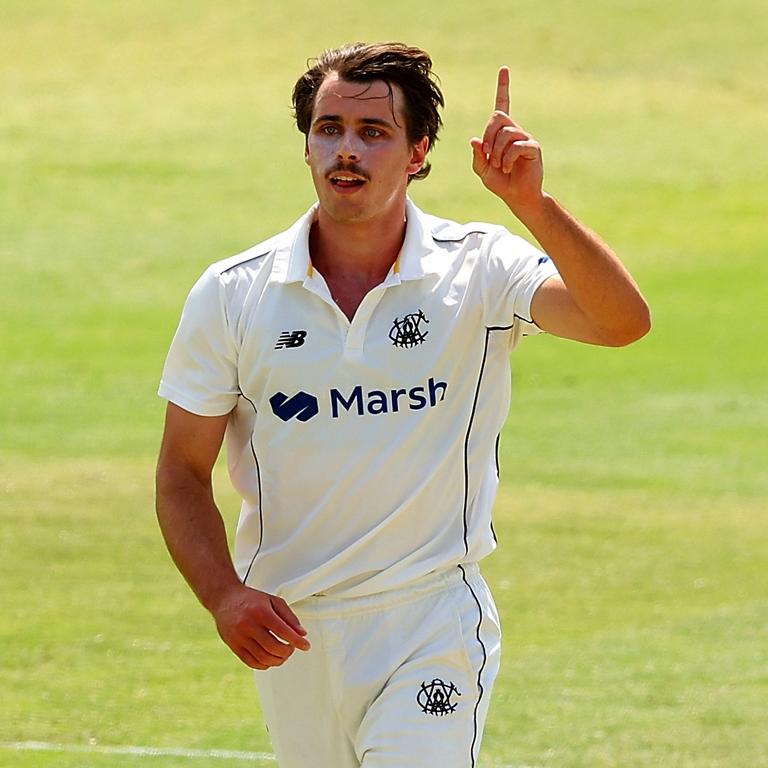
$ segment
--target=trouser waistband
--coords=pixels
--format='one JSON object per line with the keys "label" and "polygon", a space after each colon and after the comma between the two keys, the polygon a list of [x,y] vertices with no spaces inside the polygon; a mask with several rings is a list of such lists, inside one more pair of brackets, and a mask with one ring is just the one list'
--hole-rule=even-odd
{"label": "trouser waistband", "polygon": [[455,565],[431,572],[403,586],[373,594],[349,597],[336,597],[325,595],[312,596],[292,604],[291,608],[305,617],[322,619],[380,610],[400,604],[414,601],[431,594],[458,584],[464,580],[477,576],[480,572],[478,564],[473,562]]}

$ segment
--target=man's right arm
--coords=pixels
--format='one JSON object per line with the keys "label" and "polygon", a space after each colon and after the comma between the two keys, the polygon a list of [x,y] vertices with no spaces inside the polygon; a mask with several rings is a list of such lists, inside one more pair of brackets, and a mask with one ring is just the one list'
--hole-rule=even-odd
{"label": "man's right arm", "polygon": [[257,669],[265,669],[283,664],[297,648],[307,651],[310,647],[300,623],[285,601],[276,596],[252,589],[242,584],[234,568],[229,551],[224,523],[213,497],[211,473],[222,444],[228,416],[198,416],[169,402],[156,477],[156,507],[159,524],[169,551],[176,565],[205,608],[213,614],[220,637],[247,666]]}

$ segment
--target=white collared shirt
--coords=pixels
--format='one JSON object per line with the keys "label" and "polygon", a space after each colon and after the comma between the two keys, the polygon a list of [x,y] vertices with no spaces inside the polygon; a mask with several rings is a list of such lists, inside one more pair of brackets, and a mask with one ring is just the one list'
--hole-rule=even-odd
{"label": "white collared shirt", "polygon": [[235,544],[235,566],[245,583],[293,602],[313,594],[362,595],[399,587],[438,568],[481,559],[496,547],[490,514],[498,483],[497,440],[509,409],[511,377],[508,355],[524,335],[540,332],[530,317],[531,298],[543,281],[557,272],[546,254],[495,224],[458,224],[422,213],[409,199],[405,240],[398,258],[383,283],[366,294],[351,322],[337,307],[321,274],[311,267],[308,242],[315,206],[288,230],[243,253],[210,266],[190,292],[165,365],[158,394],[194,414],[213,416],[231,413],[227,429],[227,455],[231,480],[243,499]]}

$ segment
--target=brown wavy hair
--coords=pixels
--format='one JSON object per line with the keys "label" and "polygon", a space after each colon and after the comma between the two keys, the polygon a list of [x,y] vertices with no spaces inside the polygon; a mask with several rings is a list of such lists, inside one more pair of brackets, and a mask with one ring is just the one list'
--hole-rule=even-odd
{"label": "brown wavy hair", "polygon": [[[444,99],[432,69],[432,61],[429,55],[421,49],[396,42],[366,44],[358,42],[324,52],[319,56],[307,62],[308,69],[297,81],[293,90],[292,101],[296,123],[300,132],[307,136],[310,129],[312,113],[317,92],[328,74],[337,73],[340,78],[353,82],[368,83],[378,79],[386,82],[390,88],[390,104],[393,98],[391,87],[396,84],[404,94],[406,133],[409,141],[414,145],[426,135],[429,139],[428,152],[433,148],[443,123],[438,110],[444,106]],[[431,169],[428,162],[416,173],[411,175],[409,180],[426,178]]]}

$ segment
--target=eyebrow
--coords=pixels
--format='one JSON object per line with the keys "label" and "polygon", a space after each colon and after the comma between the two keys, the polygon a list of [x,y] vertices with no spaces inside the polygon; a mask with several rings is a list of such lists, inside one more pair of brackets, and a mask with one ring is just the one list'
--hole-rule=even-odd
{"label": "eyebrow", "polygon": [[[368,125],[378,125],[383,127],[392,128],[394,127],[392,123],[381,118],[365,117],[357,120],[357,122]],[[320,122],[343,122],[342,116],[333,114],[325,114],[319,116],[312,121],[313,125]]]}

